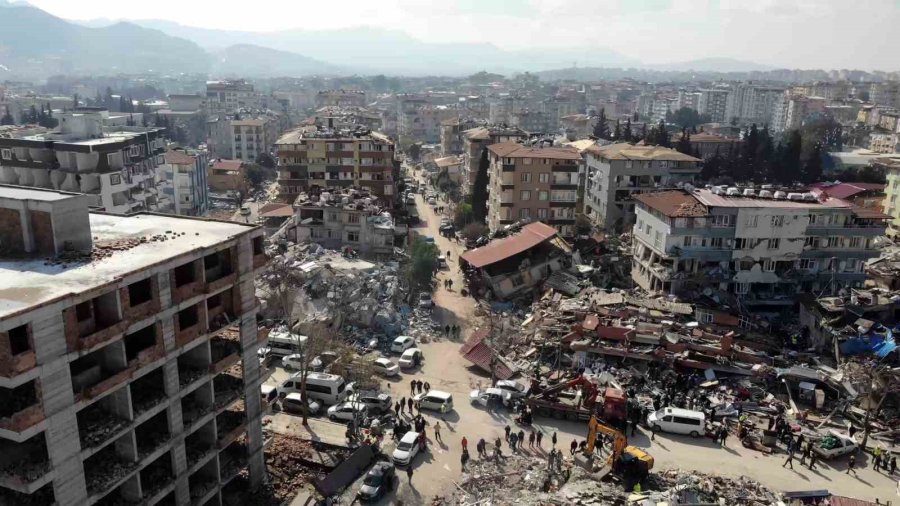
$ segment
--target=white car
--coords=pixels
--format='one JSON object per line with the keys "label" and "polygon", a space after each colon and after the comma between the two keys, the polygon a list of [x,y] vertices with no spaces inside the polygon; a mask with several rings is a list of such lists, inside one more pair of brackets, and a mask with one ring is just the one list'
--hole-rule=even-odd
{"label": "white car", "polygon": [[498,388],[487,388],[483,390],[475,389],[470,392],[470,402],[474,405],[484,407],[496,407],[508,405],[510,398],[509,393]]}
{"label": "white car", "polygon": [[420,446],[418,440],[419,434],[413,431],[408,431],[401,439],[392,455],[392,459],[395,465],[402,466],[409,465],[419,450]]}
{"label": "white car", "polygon": [[[283,412],[290,413],[303,414],[303,406],[302,395],[299,393],[289,393],[281,402]],[[320,404],[311,399],[307,398],[307,414],[314,416],[319,414],[321,409]]]}
{"label": "white car", "polygon": [[399,366],[390,360],[386,358],[378,358],[373,362],[373,366],[376,372],[383,375],[383,376],[390,377],[399,375]]}
{"label": "white car", "polygon": [[[854,453],[857,449],[858,445],[855,440],[851,438],[847,435],[831,429],[828,434],[814,444],[813,451],[823,459],[830,459]],[[822,444],[828,444],[827,448]]]}
{"label": "white car", "polygon": [[409,336],[399,336],[391,343],[391,351],[395,353],[402,353],[415,345],[415,341],[413,337]]}
{"label": "white car", "polygon": [[409,348],[403,352],[402,356],[398,359],[399,366],[402,368],[411,368],[416,367],[421,364],[424,359],[424,355],[421,349],[415,348]]}
{"label": "white car", "polygon": [[363,418],[366,414],[367,408],[365,404],[357,402],[345,402],[343,403],[334,405],[327,410],[328,418],[332,421],[350,421]]}
{"label": "white car", "polygon": [[303,366],[303,354],[290,354],[282,358],[282,366],[286,369],[301,370]]}
{"label": "white car", "polygon": [[494,387],[508,393],[511,398],[521,398],[525,397],[527,391],[527,387],[521,383],[511,380],[497,380]]}
{"label": "white car", "polygon": [[418,304],[420,308],[427,309],[433,308],[435,304],[430,294],[426,293],[420,293]]}

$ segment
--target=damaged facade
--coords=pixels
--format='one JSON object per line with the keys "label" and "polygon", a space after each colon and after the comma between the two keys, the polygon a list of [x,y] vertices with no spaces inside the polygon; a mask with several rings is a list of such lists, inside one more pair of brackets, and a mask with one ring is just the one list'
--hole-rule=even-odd
{"label": "damaged facade", "polygon": [[288,237],[297,242],[314,242],[330,249],[340,249],[346,246],[366,256],[389,257],[393,254],[395,235],[394,221],[388,209],[380,205],[379,201],[365,190],[350,188],[299,194],[294,203],[294,215],[293,234],[288,231]]}
{"label": "damaged facade", "polygon": [[864,267],[867,259],[878,256],[876,239],[884,234],[886,216],[875,210],[857,207],[836,198],[819,198],[810,193],[790,193],[765,189],[715,187],[711,189],[686,189],[637,195],[632,274],[636,285],[654,294],[676,294],[708,288],[736,298],[742,306],[775,312],[793,306],[795,293],[827,290],[835,293],[842,288],[861,287],[866,278]]}
{"label": "damaged facade", "polygon": [[0,216],[4,220],[2,243],[9,246],[0,264],[3,298],[0,310],[0,392],[5,402],[0,424],[0,502],[7,504],[48,504],[71,505],[129,502],[196,504],[217,501],[221,489],[243,469],[249,469],[249,482],[259,485],[264,479],[261,421],[260,383],[268,376],[256,356],[259,345],[253,278],[267,262],[260,228],[231,223],[149,214],[124,216],[88,213],[89,196],[2,185],[0,189]]}

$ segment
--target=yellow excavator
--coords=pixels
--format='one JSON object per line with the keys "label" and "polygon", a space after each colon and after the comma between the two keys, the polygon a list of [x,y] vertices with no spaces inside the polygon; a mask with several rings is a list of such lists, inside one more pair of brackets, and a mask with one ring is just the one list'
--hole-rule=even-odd
{"label": "yellow excavator", "polygon": [[627,439],[624,433],[615,428],[602,423],[595,415],[589,420],[587,442],[584,452],[584,456],[590,463],[593,459],[595,446],[598,434],[610,435],[613,439],[612,449],[606,462],[606,466],[602,475],[612,472],[622,477],[626,483],[642,482],[654,465],[654,460],[652,456],[637,447],[627,445]]}

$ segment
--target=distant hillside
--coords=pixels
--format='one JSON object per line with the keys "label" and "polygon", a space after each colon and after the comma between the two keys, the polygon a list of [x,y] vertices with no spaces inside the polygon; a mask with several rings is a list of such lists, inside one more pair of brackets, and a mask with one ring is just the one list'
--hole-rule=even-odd
{"label": "distant hillside", "polygon": [[214,75],[225,76],[255,76],[264,77],[318,75],[334,75],[340,72],[340,68],[321,61],[291,52],[281,51],[249,44],[238,44],[213,53],[214,59],[211,70]]}
{"label": "distant hillside", "polygon": [[726,73],[735,72],[744,72],[765,71],[774,70],[775,67],[760,64],[752,62],[722,57],[713,57],[681,62],[662,64],[653,64],[645,65],[646,69],[664,71],[687,71],[710,72],[722,72]]}

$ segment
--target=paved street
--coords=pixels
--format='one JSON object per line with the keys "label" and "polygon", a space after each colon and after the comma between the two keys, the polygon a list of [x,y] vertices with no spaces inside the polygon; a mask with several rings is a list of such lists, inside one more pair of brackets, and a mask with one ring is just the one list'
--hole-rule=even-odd
{"label": "paved street", "polygon": [[[503,435],[506,424],[518,430],[507,412],[490,412],[473,407],[468,401],[469,390],[490,383],[487,375],[470,367],[458,354],[460,342],[444,339],[417,345],[425,352],[425,363],[415,375],[404,374],[400,380],[384,381],[385,388],[397,399],[409,395],[409,381],[414,378],[429,382],[433,388],[453,394],[455,411],[442,417],[436,413],[422,412],[428,422],[429,450],[427,454],[417,456],[413,467],[415,472],[411,486],[402,470],[399,489],[380,503],[423,504],[434,496],[450,494],[461,479],[460,461],[462,436],[468,438],[471,456],[478,456],[473,447],[480,437],[490,441]],[[845,474],[846,460],[840,459],[833,463],[819,462],[816,470],[810,471],[795,460],[794,470],[782,468],[784,454],[769,456],[743,448],[733,436],[724,449],[705,439],[695,439],[685,436],[659,435],[654,442],[649,442],[649,434],[640,429],[628,443],[647,450],[655,459],[655,470],[675,468],[709,473],[713,472],[734,477],[748,476],[778,491],[828,489],[833,493],[869,500],[896,500],[897,481],[870,469],[870,459],[860,455],[858,463],[858,476]],[[451,250],[450,268],[439,273],[434,318],[444,324],[459,324],[464,328],[463,340],[476,325],[474,300],[458,294],[463,280],[456,261],[463,248],[438,234],[440,219],[418,195],[417,202],[423,223],[413,232],[434,237],[442,253]],[[544,432],[543,448],[533,452],[542,458],[550,448],[550,436],[555,430],[558,434],[559,446],[566,450],[573,439],[582,440],[586,435],[586,424],[537,418],[535,428]],[[443,443],[435,442],[433,427],[440,421]],[[442,281],[448,277],[454,280],[452,291],[444,290]],[[358,487],[356,483],[344,496],[350,499]],[[276,373],[271,381],[285,377]],[[385,452],[390,453],[394,448],[388,444]]]}

